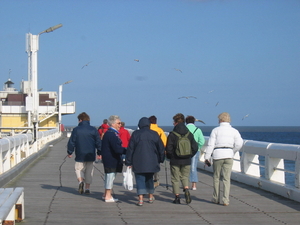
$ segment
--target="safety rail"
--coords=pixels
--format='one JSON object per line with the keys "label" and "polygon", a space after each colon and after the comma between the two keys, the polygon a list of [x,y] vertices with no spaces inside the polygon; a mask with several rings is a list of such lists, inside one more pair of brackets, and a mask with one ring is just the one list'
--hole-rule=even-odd
{"label": "safety rail", "polygon": [[8,171],[15,166],[33,154],[37,152],[44,147],[47,143],[60,137],[61,135],[58,129],[53,129],[51,130],[43,131],[39,131],[37,135],[37,139],[35,142],[32,133],[22,134],[11,136],[3,137],[0,141],[0,175]]}
{"label": "safety rail", "polygon": [[[273,143],[248,140],[244,140],[243,146],[241,150],[235,154],[232,172],[231,179],[275,193],[294,200],[300,202],[300,145]],[[207,167],[204,163],[204,157],[209,137],[205,137],[206,140],[204,145],[201,150],[201,155],[198,164],[198,168],[208,171],[213,172],[213,167]],[[294,180],[294,184],[286,184],[286,176]]]}

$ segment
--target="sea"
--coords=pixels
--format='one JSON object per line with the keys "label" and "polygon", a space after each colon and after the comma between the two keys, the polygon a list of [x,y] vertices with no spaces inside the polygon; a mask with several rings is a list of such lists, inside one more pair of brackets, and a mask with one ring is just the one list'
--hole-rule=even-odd
{"label": "sea", "polygon": [[[240,132],[241,136],[244,140],[250,140],[266,142],[287,144],[300,145],[300,126],[235,126],[237,127],[232,126]],[[285,183],[288,185],[294,186],[295,182],[295,173],[285,172]],[[284,160],[285,170],[290,171],[295,171],[295,162],[288,160]],[[211,132],[214,127],[210,126],[197,126],[203,131],[203,135],[209,137]],[[265,174],[263,165],[265,160],[263,156],[259,156],[259,164],[261,165],[260,170],[261,177],[264,177],[264,173]],[[173,130],[174,126],[160,126],[165,132],[169,132]],[[138,128],[133,126],[128,126],[129,129],[135,130]]]}
{"label": "sea", "polygon": [[[232,126],[239,131],[241,135],[244,140],[251,140],[267,142],[276,143],[293,144],[300,145],[300,126],[235,126],[237,127]],[[215,127],[213,126],[198,126],[204,134],[202,135],[209,137],[211,132]],[[173,130],[174,126],[160,126],[165,132],[169,132]],[[135,126],[127,126],[125,127],[133,130],[135,130],[138,128]]]}

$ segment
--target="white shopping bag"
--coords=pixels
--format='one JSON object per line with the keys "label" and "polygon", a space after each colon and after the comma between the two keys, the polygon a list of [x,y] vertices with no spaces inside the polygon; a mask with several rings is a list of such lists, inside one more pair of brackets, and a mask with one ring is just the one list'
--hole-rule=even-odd
{"label": "white shopping bag", "polygon": [[123,172],[123,185],[125,189],[129,190],[133,190],[133,182],[132,169],[128,167],[127,166],[126,172]]}

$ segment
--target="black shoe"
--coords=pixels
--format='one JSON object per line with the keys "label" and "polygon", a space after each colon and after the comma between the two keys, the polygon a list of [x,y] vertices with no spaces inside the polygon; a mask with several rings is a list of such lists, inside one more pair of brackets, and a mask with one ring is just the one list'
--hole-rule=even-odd
{"label": "black shoe", "polygon": [[85,190],[85,194],[89,195],[90,194],[90,190],[86,189],[88,190]]}
{"label": "black shoe", "polygon": [[178,196],[176,196],[174,201],[172,202],[175,204],[181,204],[180,201],[180,197]]}
{"label": "black shoe", "polygon": [[82,182],[80,182],[78,191],[79,191],[80,194],[83,194],[84,190],[84,183]]}
{"label": "black shoe", "polygon": [[187,204],[191,203],[192,200],[191,199],[190,193],[188,189],[184,189],[186,202]]}

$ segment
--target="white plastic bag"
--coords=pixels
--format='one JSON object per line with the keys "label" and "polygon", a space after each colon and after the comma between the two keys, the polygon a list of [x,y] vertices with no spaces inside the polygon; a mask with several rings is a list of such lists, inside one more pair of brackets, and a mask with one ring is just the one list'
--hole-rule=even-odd
{"label": "white plastic bag", "polygon": [[126,172],[123,172],[123,184],[124,188],[131,191],[132,189],[133,191],[133,182],[132,169],[128,167],[127,166]]}

